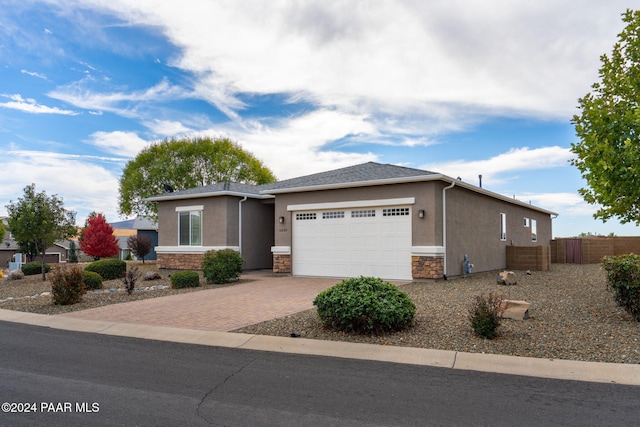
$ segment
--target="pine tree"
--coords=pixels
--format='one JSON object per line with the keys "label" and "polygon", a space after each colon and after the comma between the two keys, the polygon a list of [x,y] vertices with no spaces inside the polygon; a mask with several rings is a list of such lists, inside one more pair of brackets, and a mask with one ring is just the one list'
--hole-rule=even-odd
{"label": "pine tree", "polygon": [[69,246],[69,251],[68,262],[71,263],[78,263],[78,257],[76,245],[74,241],[70,241]]}
{"label": "pine tree", "polygon": [[104,257],[108,258],[117,255],[119,251],[119,247],[117,239],[113,234],[113,228],[107,222],[104,216],[100,213],[93,212],[89,216],[85,224],[85,228],[83,229],[79,240],[80,246],[83,252],[97,260]]}

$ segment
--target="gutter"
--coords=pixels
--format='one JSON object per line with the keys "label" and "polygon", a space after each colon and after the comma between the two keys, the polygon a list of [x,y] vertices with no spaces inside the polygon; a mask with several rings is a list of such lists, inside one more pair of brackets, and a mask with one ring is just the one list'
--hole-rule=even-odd
{"label": "gutter", "polygon": [[444,249],[443,268],[443,279],[447,281],[447,240],[446,235],[447,237],[446,230],[446,191],[454,187],[457,181],[452,180],[450,185],[443,188],[442,193],[442,207],[443,211],[442,228],[443,226],[442,233],[442,244]]}
{"label": "gutter", "polygon": [[239,252],[241,256],[242,254],[242,204],[247,200],[248,196],[244,196],[244,198],[239,201],[239,217],[238,215],[239,221],[239,228],[238,226],[239,234],[239,240],[238,242]]}

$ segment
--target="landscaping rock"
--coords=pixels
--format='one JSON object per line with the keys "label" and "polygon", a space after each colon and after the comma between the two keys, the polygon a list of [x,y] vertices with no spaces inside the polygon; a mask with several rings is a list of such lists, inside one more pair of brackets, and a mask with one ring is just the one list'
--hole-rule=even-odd
{"label": "landscaping rock", "polygon": [[529,314],[528,311],[531,303],[525,301],[517,300],[503,300],[501,306],[503,310],[501,317],[504,318],[516,320],[525,320],[529,318]]}
{"label": "landscaping rock", "polygon": [[503,284],[501,285],[509,286],[516,285],[517,283],[517,278],[516,274],[512,271],[503,271],[498,274],[497,279],[496,279],[498,284]]}

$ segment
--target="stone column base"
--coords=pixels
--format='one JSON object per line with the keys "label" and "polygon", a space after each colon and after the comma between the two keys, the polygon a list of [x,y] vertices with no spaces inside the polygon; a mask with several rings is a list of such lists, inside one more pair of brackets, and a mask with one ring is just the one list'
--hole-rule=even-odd
{"label": "stone column base", "polygon": [[157,263],[158,268],[163,269],[190,270],[202,270],[202,263],[204,259],[204,254],[158,254],[156,263]]}
{"label": "stone column base", "polygon": [[291,254],[273,254],[273,273],[291,273],[292,269],[291,262]]}
{"label": "stone column base", "polygon": [[412,256],[412,275],[413,279],[441,279],[444,274],[444,257],[440,256]]}

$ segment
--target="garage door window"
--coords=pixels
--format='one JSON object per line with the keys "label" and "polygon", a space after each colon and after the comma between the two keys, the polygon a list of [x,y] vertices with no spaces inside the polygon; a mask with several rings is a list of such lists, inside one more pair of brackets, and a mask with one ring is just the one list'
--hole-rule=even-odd
{"label": "garage door window", "polygon": [[322,214],[322,218],[325,219],[337,219],[344,218],[344,211],[331,211],[327,212],[323,212]]}
{"label": "garage door window", "polygon": [[405,216],[410,214],[409,209],[410,208],[386,208],[384,209],[383,210],[383,216]]}
{"label": "garage door window", "polygon": [[316,213],[300,213],[296,214],[296,220],[315,220],[317,216]]}
{"label": "garage door window", "polygon": [[351,217],[354,218],[371,217],[375,217],[376,210],[372,209],[370,210],[357,210],[351,211]]}

